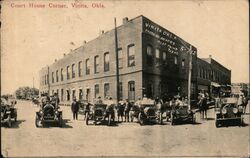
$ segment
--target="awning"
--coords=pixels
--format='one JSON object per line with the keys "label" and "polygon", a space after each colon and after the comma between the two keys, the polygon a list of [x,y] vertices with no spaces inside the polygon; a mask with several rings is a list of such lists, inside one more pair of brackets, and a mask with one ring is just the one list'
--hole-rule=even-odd
{"label": "awning", "polygon": [[211,82],[211,86],[218,87],[222,86],[221,85],[215,82]]}

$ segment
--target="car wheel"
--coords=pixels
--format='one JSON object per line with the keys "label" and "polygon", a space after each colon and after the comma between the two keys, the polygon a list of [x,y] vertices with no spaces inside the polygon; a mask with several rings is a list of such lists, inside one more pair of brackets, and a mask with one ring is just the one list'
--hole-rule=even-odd
{"label": "car wheel", "polygon": [[88,125],[89,121],[89,114],[87,112],[86,117],[86,125]]}
{"label": "car wheel", "polygon": [[11,126],[11,116],[9,114],[7,124],[10,129]]}
{"label": "car wheel", "polygon": [[175,123],[173,114],[171,112],[171,118],[170,116],[171,121],[171,125],[174,125]]}
{"label": "car wheel", "polygon": [[58,126],[61,127],[63,126],[63,120],[61,115],[59,118],[59,121]]}
{"label": "car wheel", "polygon": [[144,125],[144,121],[143,120],[142,115],[143,114],[139,113],[138,118],[140,125]]}
{"label": "car wheel", "polygon": [[108,126],[112,125],[111,124],[111,114],[109,114],[108,121]]}
{"label": "car wheel", "polygon": [[219,121],[217,119],[215,122],[216,128],[221,127],[219,125]]}

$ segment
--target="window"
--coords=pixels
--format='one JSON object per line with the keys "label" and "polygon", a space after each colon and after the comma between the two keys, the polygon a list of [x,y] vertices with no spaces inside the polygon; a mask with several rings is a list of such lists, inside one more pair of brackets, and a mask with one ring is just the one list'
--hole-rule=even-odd
{"label": "window", "polygon": [[56,82],[60,81],[59,80],[59,77],[58,70],[56,70]]}
{"label": "window", "polygon": [[148,98],[153,98],[154,93],[153,89],[154,91],[154,87],[152,83],[151,82],[147,84],[146,91],[147,92],[146,95]]}
{"label": "window", "polygon": [[123,55],[121,47],[119,50],[118,48],[118,60],[119,68],[121,69],[123,66]]}
{"label": "window", "polygon": [[63,68],[61,68],[61,81],[63,81],[64,71],[63,73]]}
{"label": "window", "polygon": [[95,73],[99,73],[99,56],[95,56],[94,59],[94,71]]}
{"label": "window", "polygon": [[110,87],[109,83],[105,83],[104,86],[104,96],[105,98],[111,94],[109,94],[110,92],[109,93]]}
{"label": "window", "polygon": [[174,64],[177,65],[177,56],[175,56],[174,59]]}
{"label": "window", "polygon": [[89,59],[86,59],[86,75],[90,74],[90,66]]}
{"label": "window", "polygon": [[67,80],[70,79],[70,66],[67,66]]}
{"label": "window", "polygon": [[95,95],[94,97],[97,98],[99,95],[99,85],[97,83],[95,86],[95,93],[94,91]]}
{"label": "window", "polygon": [[128,100],[131,101],[135,101],[135,81],[129,81],[128,84]]}
{"label": "window", "polygon": [[165,64],[167,64],[167,53],[166,52],[162,52],[162,57],[164,65]]}
{"label": "window", "polygon": [[122,82],[119,82],[119,100],[122,100],[123,98],[123,87]]}
{"label": "window", "polygon": [[70,90],[67,90],[67,101],[70,101]]}
{"label": "window", "polygon": [[182,59],[182,65],[181,63],[182,67],[183,69],[185,65],[185,59]]}
{"label": "window", "polygon": [[134,47],[136,46],[133,45],[129,45],[128,48],[128,67],[130,67],[135,66],[135,48]]}
{"label": "window", "polygon": [[81,89],[79,89],[79,100],[82,100],[83,98],[83,90]]}
{"label": "window", "polygon": [[81,77],[82,75],[82,61],[79,61],[78,64],[78,76]]}
{"label": "window", "polygon": [[155,51],[155,58],[156,64],[155,62],[156,66],[159,66],[160,62],[160,51],[161,50],[157,49]]}
{"label": "window", "polygon": [[75,78],[75,64],[72,64],[72,78]]}
{"label": "window", "polygon": [[109,56],[109,52],[105,52],[107,53],[104,53],[104,72],[109,71],[109,59],[110,61]]}
{"label": "window", "polygon": [[54,72],[52,72],[52,83],[54,83]]}
{"label": "window", "polygon": [[152,53],[153,49],[152,46],[148,45],[146,50],[147,52],[146,51],[147,55],[147,59],[145,60],[147,60],[147,64],[148,66],[152,66],[153,64],[153,51]]}
{"label": "window", "polygon": [[64,99],[64,91],[65,90],[61,89],[61,101],[65,100]]}

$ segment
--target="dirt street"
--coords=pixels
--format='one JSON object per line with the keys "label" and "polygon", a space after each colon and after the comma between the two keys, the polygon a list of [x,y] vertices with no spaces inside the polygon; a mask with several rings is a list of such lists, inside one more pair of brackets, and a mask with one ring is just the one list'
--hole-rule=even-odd
{"label": "dirt street", "polygon": [[39,109],[28,101],[18,101],[16,106],[18,109],[18,122],[15,123],[12,128],[2,127],[2,152],[4,156],[56,156],[217,156],[250,156],[249,132],[249,115],[244,115],[244,120],[246,124],[244,127],[233,126],[217,128],[215,126],[214,113],[214,109],[209,110],[207,121],[198,119],[200,116],[196,114],[197,120],[197,124],[184,124],[172,126],[167,122],[163,125],[148,125],[140,126],[137,122],[129,123],[121,123],[116,126],[96,125],[86,125],[83,119],[83,115],[79,115],[79,121],[73,121],[70,106],[61,106],[63,112],[64,126],[61,128],[55,126],[42,128],[36,128],[35,123],[35,113]]}

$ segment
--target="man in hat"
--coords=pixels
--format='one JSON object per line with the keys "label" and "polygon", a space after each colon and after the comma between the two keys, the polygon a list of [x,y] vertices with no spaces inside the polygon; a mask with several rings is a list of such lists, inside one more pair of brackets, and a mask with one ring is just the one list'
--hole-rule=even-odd
{"label": "man in hat", "polygon": [[73,120],[76,120],[74,119],[78,120],[78,116],[79,106],[79,102],[77,102],[75,97],[74,96],[73,101],[71,105],[71,109],[73,114]]}

